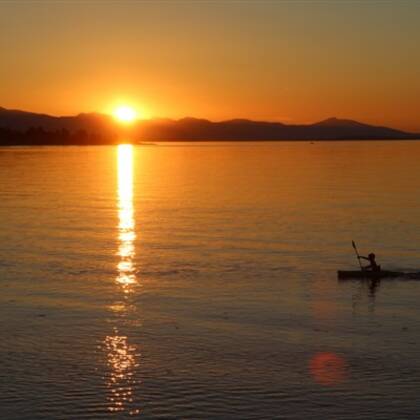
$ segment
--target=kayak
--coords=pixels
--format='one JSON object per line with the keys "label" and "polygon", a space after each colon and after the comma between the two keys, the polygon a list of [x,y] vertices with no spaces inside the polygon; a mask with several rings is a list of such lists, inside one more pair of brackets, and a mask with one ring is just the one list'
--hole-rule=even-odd
{"label": "kayak", "polygon": [[337,271],[338,279],[342,280],[363,279],[368,279],[379,280],[385,278],[391,278],[416,279],[420,279],[420,272],[400,272],[383,270],[377,271],[354,271]]}

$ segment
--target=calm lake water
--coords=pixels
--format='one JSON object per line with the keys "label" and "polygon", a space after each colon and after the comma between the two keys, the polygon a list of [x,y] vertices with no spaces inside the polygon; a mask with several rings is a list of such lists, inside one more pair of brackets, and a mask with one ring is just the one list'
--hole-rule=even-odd
{"label": "calm lake water", "polygon": [[420,270],[420,142],[378,142],[225,143],[165,144],[137,146],[0,148],[0,418],[5,419],[76,419],[139,418],[192,419],[304,419],[418,419],[420,415],[420,281],[383,281],[375,290],[363,282],[337,282],[336,269],[358,269],[351,242],[354,238],[363,254],[373,251],[384,268]]}

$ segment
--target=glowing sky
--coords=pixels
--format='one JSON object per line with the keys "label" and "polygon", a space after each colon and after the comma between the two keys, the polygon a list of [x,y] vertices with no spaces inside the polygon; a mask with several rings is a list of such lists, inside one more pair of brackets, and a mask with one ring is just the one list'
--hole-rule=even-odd
{"label": "glowing sky", "polygon": [[278,1],[196,2],[135,2],[103,1],[77,2],[0,2],[0,106],[62,115],[94,111],[109,112],[116,103],[136,104],[142,116],[182,117],[187,115],[217,120],[240,117],[297,123],[317,121],[331,116],[344,117],[411,130],[420,130],[420,55],[417,48],[420,38],[420,2],[412,1],[379,2],[367,1],[282,2]]}

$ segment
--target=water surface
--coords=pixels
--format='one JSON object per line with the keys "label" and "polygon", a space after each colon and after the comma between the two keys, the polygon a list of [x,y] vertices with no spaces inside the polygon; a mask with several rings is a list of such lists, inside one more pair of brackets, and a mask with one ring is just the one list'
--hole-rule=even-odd
{"label": "water surface", "polygon": [[335,270],[357,268],[350,240],[355,239],[363,254],[374,250],[381,265],[391,269],[419,269],[420,227],[420,142],[284,142],[280,143],[162,143],[152,146],[0,148],[0,280],[2,287],[0,298],[0,414],[6,419],[207,418],[261,419],[266,418],[299,419],[309,416],[317,418],[415,419],[419,417],[420,355],[420,281],[383,281],[376,289],[362,282],[337,282]]}

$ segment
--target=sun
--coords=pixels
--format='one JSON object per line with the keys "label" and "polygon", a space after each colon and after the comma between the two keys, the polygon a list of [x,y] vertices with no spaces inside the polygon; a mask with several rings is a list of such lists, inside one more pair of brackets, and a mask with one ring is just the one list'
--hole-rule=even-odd
{"label": "sun", "polygon": [[116,108],[113,113],[115,119],[122,123],[127,124],[129,124],[133,122],[137,119],[137,114],[136,110],[132,107],[127,105],[121,105]]}

